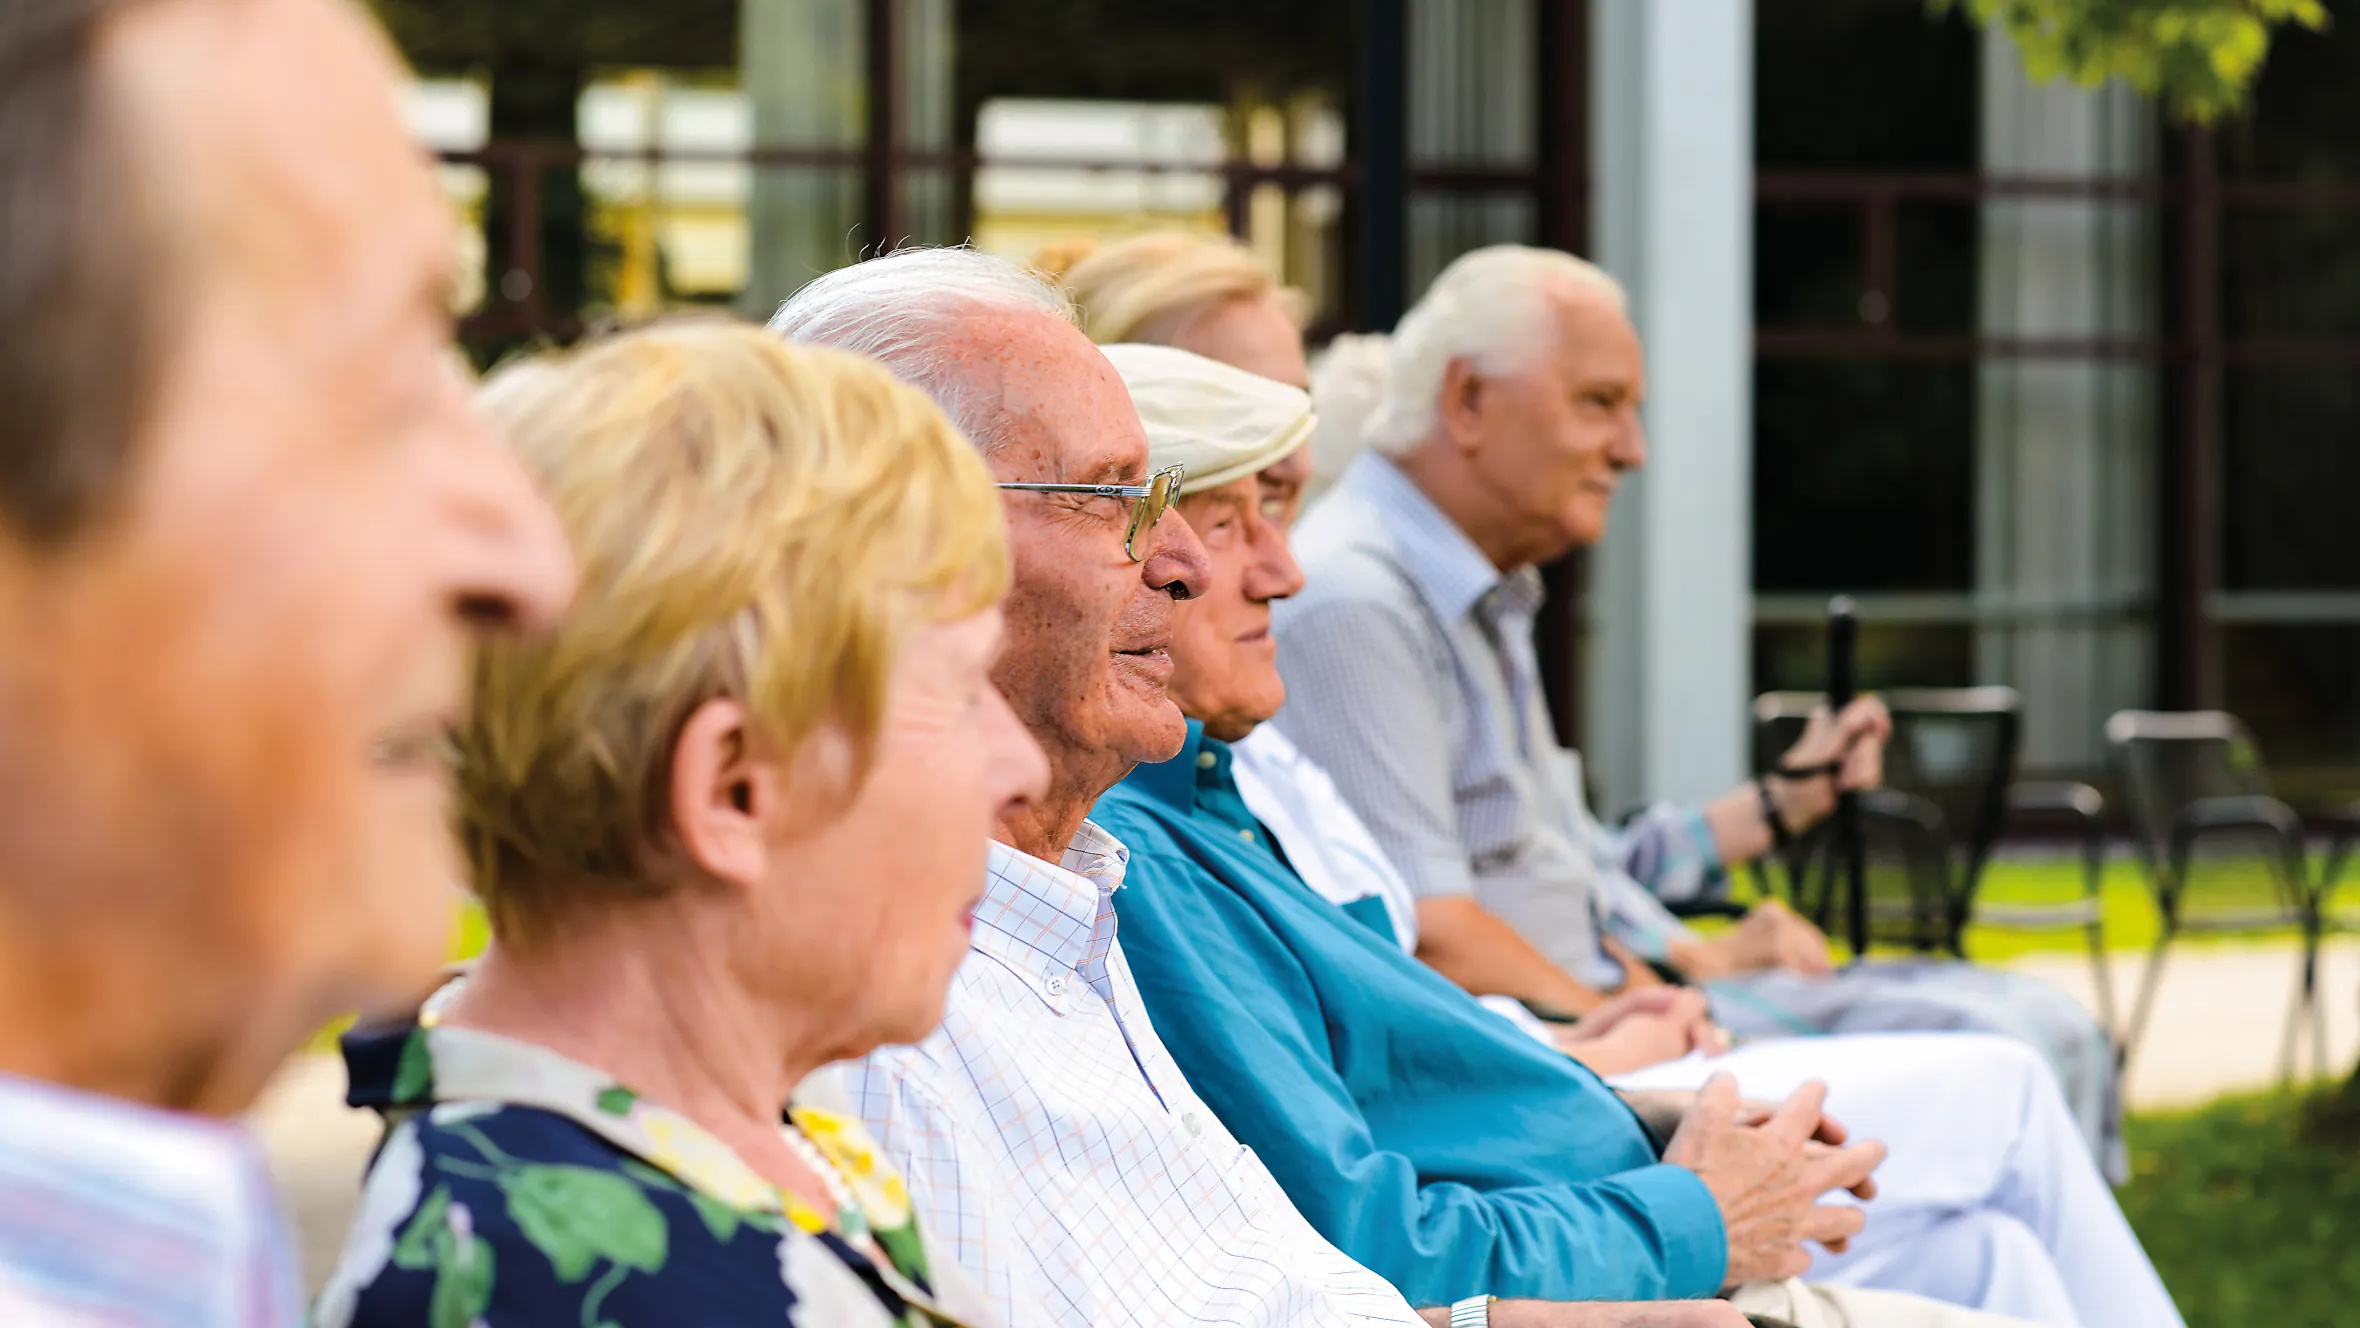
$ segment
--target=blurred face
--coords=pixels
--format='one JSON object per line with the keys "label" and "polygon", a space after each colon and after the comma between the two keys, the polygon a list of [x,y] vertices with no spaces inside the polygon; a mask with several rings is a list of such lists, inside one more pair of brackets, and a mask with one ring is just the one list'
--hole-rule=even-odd
{"label": "blurred face", "polygon": [[1276,713],[1284,698],[1271,629],[1271,602],[1299,592],[1304,579],[1288,548],[1286,529],[1292,514],[1283,475],[1274,483],[1266,472],[1185,497],[1178,508],[1207,551],[1207,571],[1202,592],[1182,607],[1174,648],[1173,696],[1187,716],[1201,720],[1209,736],[1234,743]]}
{"label": "blurred face", "polygon": [[[1015,581],[1006,601],[1008,645],[995,677],[1018,717],[1047,751],[1054,789],[1092,801],[1134,764],[1169,759],[1184,738],[1183,719],[1168,693],[1176,609],[1203,577],[1204,552],[1176,512],[1166,512],[1153,534],[1145,562],[1132,562],[1124,548],[1131,499],[1012,491],[1004,493]],[[1142,484],[1148,476],[1146,437],[1119,375],[1077,329],[1045,313],[997,311],[977,316],[975,334],[960,347],[966,371],[997,397],[1011,424],[1007,440],[988,460],[1001,482]]]}
{"label": "blurred face", "polygon": [[1594,544],[1604,536],[1611,502],[1623,474],[1644,464],[1647,452],[1638,412],[1644,397],[1644,366],[1637,335],[1628,320],[1602,292],[1561,282],[1552,299],[1557,336],[1545,355],[1520,373],[1486,377],[1457,361],[1445,377],[1442,419],[1493,508],[1510,528],[1494,535],[1522,564],[1549,562],[1573,547]]}
{"label": "blurred face", "polygon": [[[771,858],[774,870],[793,872],[806,885],[780,900],[792,909],[771,932],[793,938],[798,950],[794,999],[860,1012],[838,1055],[858,1056],[885,1042],[919,1042],[940,1022],[951,977],[969,948],[973,911],[984,889],[986,848],[999,819],[1045,791],[1046,759],[990,680],[1003,648],[1003,615],[996,609],[929,628],[906,647],[891,680],[884,726],[876,740],[869,772],[847,811],[811,838],[781,845]],[[825,991],[811,991],[819,974],[829,974]]]}
{"label": "blurred face", "polygon": [[179,318],[119,512],[62,555],[40,560],[0,550],[0,721],[0,878],[37,927],[147,928],[187,955],[192,969],[142,978],[169,983],[179,1018],[233,1010],[240,1029],[284,1026],[290,1041],[334,1011],[408,995],[433,976],[447,940],[456,875],[441,734],[457,714],[471,629],[552,621],[571,593],[571,564],[555,519],[477,416],[449,352],[450,216],[396,117],[394,72],[380,41],[349,6],[312,0],[169,0],[126,9],[103,45],[101,82],[155,191],[183,262],[169,294]]}
{"label": "blurred face", "polygon": [[1172,342],[1176,347],[1308,391],[1308,370],[1299,327],[1274,297],[1226,300],[1188,322]]}

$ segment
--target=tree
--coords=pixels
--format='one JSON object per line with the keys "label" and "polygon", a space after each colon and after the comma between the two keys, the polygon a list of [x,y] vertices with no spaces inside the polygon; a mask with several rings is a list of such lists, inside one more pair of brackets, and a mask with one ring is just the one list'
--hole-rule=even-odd
{"label": "tree", "polygon": [[2063,74],[2088,87],[2120,77],[2144,94],[2161,99],[2174,118],[2205,123],[2241,109],[2268,52],[2273,27],[2287,22],[2315,32],[2327,26],[2328,14],[2323,0],[1928,0],[1935,14],[1959,10],[1981,25],[2001,24],[2018,46],[2030,79],[2043,84]]}

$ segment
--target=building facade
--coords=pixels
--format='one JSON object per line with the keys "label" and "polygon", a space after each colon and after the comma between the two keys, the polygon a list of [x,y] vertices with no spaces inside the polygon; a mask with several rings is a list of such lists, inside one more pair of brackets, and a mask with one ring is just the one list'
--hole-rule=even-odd
{"label": "building facade", "polygon": [[483,350],[679,303],[724,303],[760,315],[811,276],[893,243],[977,240],[1013,253],[1066,229],[1107,235],[1167,224],[1234,230],[1314,299],[1314,334],[1387,325],[1453,255],[1507,239],[1588,253],[1625,282],[1650,356],[1652,466],[1624,491],[1606,544],[1556,570],[1544,638],[1564,727],[1585,746],[1603,807],[1712,792],[1743,775],[1751,694],[1819,683],[1826,597],[1847,592],[1861,604],[1867,685],[2009,683],[2026,698],[2026,765],[2055,773],[2098,770],[2104,718],[2117,708],[2223,706],[2244,715],[2291,783],[2322,792],[2360,779],[2360,558],[2340,509],[2360,474],[2359,334],[2360,84],[2360,5],[2327,33],[2282,36],[2246,118],[2205,131],[2174,126],[2125,89],[2030,86],[2009,44],[1909,0],[1321,0],[1152,6],[1088,0],[543,0],[577,17],[558,41],[546,15],[499,28],[461,0],[380,0],[422,74],[420,131],[441,150],[481,242],[468,335]]}

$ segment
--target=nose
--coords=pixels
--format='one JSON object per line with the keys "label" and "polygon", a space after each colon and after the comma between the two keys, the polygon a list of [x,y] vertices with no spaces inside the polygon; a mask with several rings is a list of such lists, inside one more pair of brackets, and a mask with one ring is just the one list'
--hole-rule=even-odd
{"label": "nose", "polygon": [[1649,450],[1642,421],[1638,410],[1634,407],[1627,412],[1624,425],[1609,452],[1609,459],[1618,471],[1631,471],[1643,468],[1649,458]]}
{"label": "nose", "polygon": [[539,631],[554,628],[573,596],[576,576],[573,557],[560,521],[520,463],[489,423],[471,410],[460,445],[449,452],[441,508],[451,556],[445,568],[452,615],[479,631]]}
{"label": "nose", "polygon": [[1167,592],[1176,601],[1185,601],[1201,593],[1209,574],[1209,558],[1203,546],[1175,506],[1160,515],[1154,533],[1154,547],[1142,566],[1142,578],[1149,587]]}
{"label": "nose", "polygon": [[1246,594],[1256,602],[1266,602],[1286,598],[1300,592],[1305,583],[1304,574],[1291,552],[1284,528],[1277,523],[1255,515],[1256,531],[1254,555],[1245,584]]}

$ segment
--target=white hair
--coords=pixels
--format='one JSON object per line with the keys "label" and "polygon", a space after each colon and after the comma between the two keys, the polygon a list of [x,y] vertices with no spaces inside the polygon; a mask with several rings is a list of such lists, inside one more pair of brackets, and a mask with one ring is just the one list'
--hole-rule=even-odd
{"label": "white hair", "polygon": [[1439,421],[1439,397],[1449,364],[1466,359],[1482,374],[1509,375],[1529,367],[1551,345],[1551,288],[1566,282],[1608,294],[1618,310],[1625,305],[1623,289],[1602,268],[1560,251],[1504,243],[1470,251],[1449,264],[1397,326],[1391,340],[1391,373],[1381,401],[1365,432],[1367,442],[1388,454],[1406,453],[1432,435]]}
{"label": "white hair", "polygon": [[934,400],[979,449],[989,454],[1003,442],[1009,420],[997,392],[973,381],[948,349],[958,338],[972,334],[968,319],[980,310],[1037,311],[1075,324],[1073,305],[1062,293],[1036,276],[997,257],[963,247],[912,247],[833,271],[806,284],[783,303],[769,321],[769,328],[792,342],[830,346],[872,358]]}
{"label": "white hair", "polygon": [[1383,397],[1391,372],[1389,337],[1385,334],[1340,334],[1310,361],[1309,383],[1316,423],[1311,443],[1314,471],[1305,493],[1306,502],[1318,496],[1339,479],[1350,464],[1367,446],[1367,429]]}

